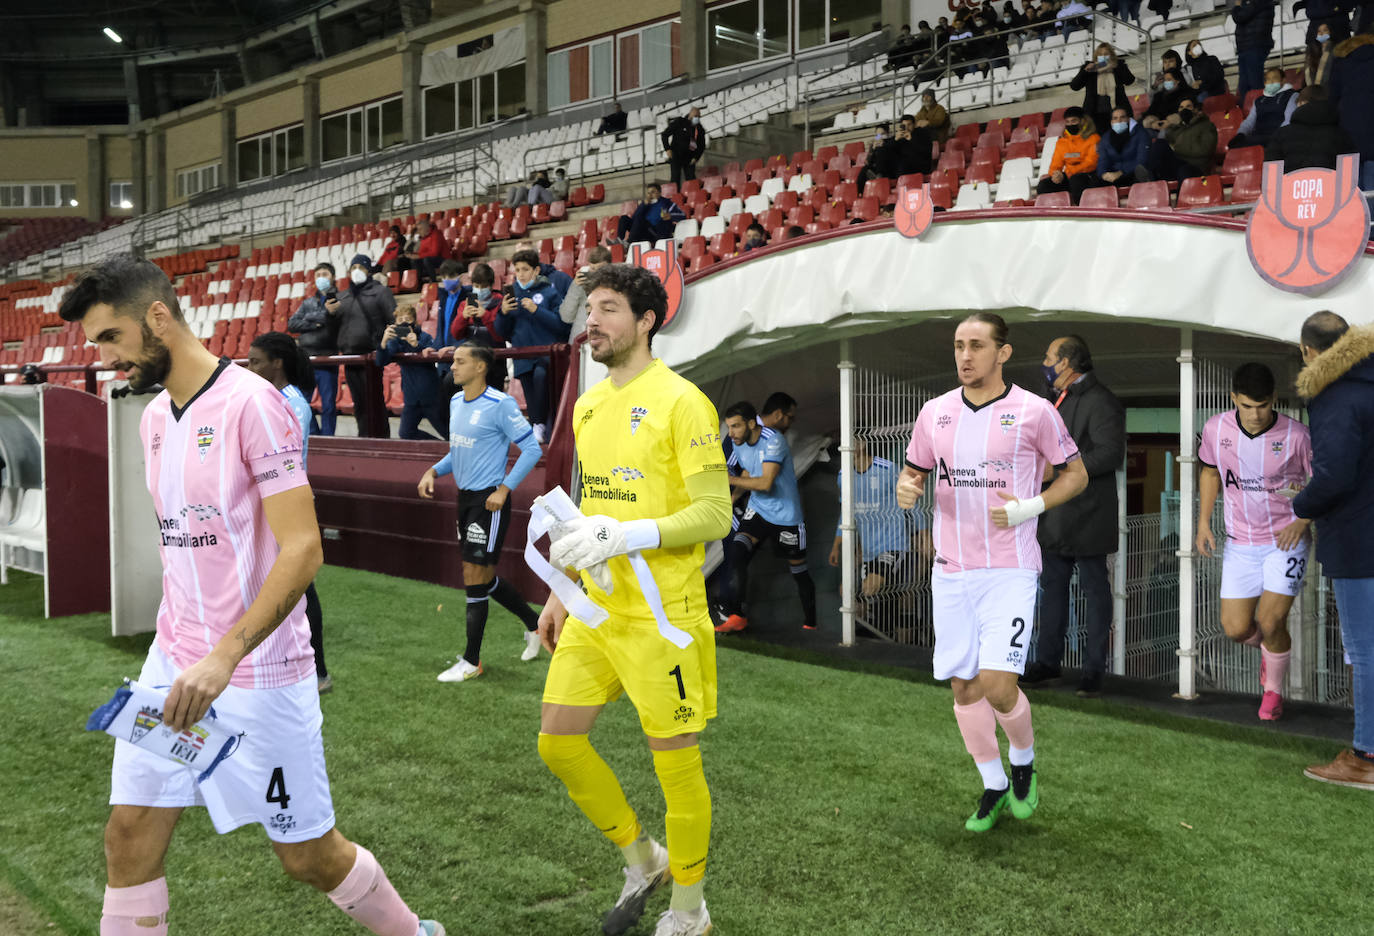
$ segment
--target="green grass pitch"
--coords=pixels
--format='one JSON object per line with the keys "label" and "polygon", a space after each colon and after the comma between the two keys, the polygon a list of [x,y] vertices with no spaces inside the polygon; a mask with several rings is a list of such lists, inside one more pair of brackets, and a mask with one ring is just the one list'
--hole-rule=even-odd
{"label": "green grass pitch", "polygon": [[[981,788],[959,740],[947,688],[898,670],[844,668],[725,647],[719,657],[720,713],[702,744],[715,812],[706,897],[720,936],[783,934],[1352,934],[1368,932],[1370,794],[1308,782],[1301,768],[1333,756],[1334,744],[1058,697],[1034,708],[1043,804],[1029,823],[1005,817],[993,832],[975,837],[961,827]],[[373,850],[411,907],[464,936],[593,934],[621,883],[619,855],[580,814],[536,754],[540,694],[548,657],[522,665],[519,624],[494,606],[484,652],[487,673],[470,684],[443,685],[433,679],[461,647],[463,594],[431,585],[328,567],[319,576],[334,694],[324,697],[325,742],[340,830]],[[111,639],[106,615],[43,621],[39,580],[19,573],[0,593],[0,712],[4,756],[0,760],[0,884],[43,921],[36,933],[97,934],[104,879],[102,845],[112,740],[81,727],[123,676],[135,676],[151,638]],[[208,936],[362,933],[323,897],[283,876],[259,827],[217,837],[202,810],[188,810],[168,855],[172,933]],[[607,708],[593,737],[652,833],[661,836],[663,806],[634,711],[623,701]],[[667,894],[656,897],[636,932],[650,933]]]}

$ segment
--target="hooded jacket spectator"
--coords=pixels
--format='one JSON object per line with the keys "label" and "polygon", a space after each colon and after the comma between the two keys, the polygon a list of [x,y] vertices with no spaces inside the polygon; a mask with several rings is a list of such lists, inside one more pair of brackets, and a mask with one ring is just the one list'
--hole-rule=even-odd
{"label": "hooded jacket spectator", "polygon": [[331,355],[337,353],[339,348],[338,339],[341,321],[340,314],[330,315],[325,306],[325,298],[336,297],[332,290],[326,294],[318,294],[305,298],[288,322],[287,330],[298,335],[297,342],[302,351],[311,356]]}
{"label": "hooded jacket spectator", "polygon": [[[497,312],[493,324],[495,335],[507,340],[515,348],[538,346],[567,342],[569,335],[569,325],[562,320],[559,314],[561,299],[554,285],[541,272],[528,287],[523,287],[517,282],[509,288],[517,301],[517,307],[509,313]],[[534,368],[534,361],[530,359],[515,359],[514,374],[516,378]],[[528,312],[519,306],[520,301],[526,298],[532,299],[536,307],[534,312]]]}
{"label": "hooded jacket spectator", "polygon": [[1355,151],[1355,145],[1349,134],[1340,126],[1338,110],[1328,99],[1305,102],[1294,111],[1290,123],[1276,132],[1265,149],[1265,160],[1283,160],[1285,172],[1314,167],[1334,169],[1338,155]]}
{"label": "hooded jacket spectator", "polygon": [[1331,102],[1338,108],[1341,126],[1349,133],[1365,162],[1374,161],[1374,34],[1364,33],[1345,40],[1337,46],[1328,87]]}
{"label": "hooded jacket spectator", "polygon": [[1374,529],[1374,327],[1352,328],[1302,370],[1297,380],[1298,393],[1307,401],[1313,453],[1312,478],[1292,502],[1298,516],[1317,521],[1316,550],[1324,575],[1336,578],[1374,578],[1374,551],[1369,548],[1370,529]]}
{"label": "hooded jacket spectator", "polygon": [[1066,388],[1059,411],[1071,436],[1078,446],[1089,480],[1087,488],[1077,497],[1053,511],[1048,511],[1038,520],[1037,537],[1042,547],[1062,555],[1093,556],[1116,552],[1118,545],[1118,516],[1115,472],[1123,465],[1126,451],[1124,409],[1118,398],[1100,382],[1092,370]]}
{"label": "hooded jacket spectator", "polygon": [[1131,178],[1137,166],[1144,164],[1150,141],[1150,134],[1143,126],[1133,119],[1129,119],[1127,132],[1119,134],[1110,130],[1102,135],[1097,145],[1097,165],[1096,172],[1099,177],[1108,172],[1120,172]]}
{"label": "hooded jacket spectator", "polygon": [[[393,319],[396,304],[391,289],[369,277],[361,284],[350,284],[350,288],[339,295],[340,308],[339,313],[340,324],[338,337],[339,351],[344,354],[362,354],[370,352],[378,347],[386,327]],[[358,264],[371,265],[368,257],[358,254],[350,264],[350,268]]]}
{"label": "hooded jacket spectator", "polygon": [[1204,174],[1210,172],[1214,164],[1218,135],[1216,127],[1208,117],[1197,111],[1191,121],[1167,128],[1162,135],[1169,144],[1178,158]]}
{"label": "hooded jacket spectator", "polygon": [[1073,135],[1066,133],[1059,135],[1049,168],[1050,176],[1061,169],[1067,177],[1096,170],[1098,161],[1098,145],[1100,138],[1090,123],[1084,121],[1079,134]]}
{"label": "hooded jacket spectator", "polygon": [[944,144],[948,139],[951,132],[951,122],[947,110],[941,105],[935,103],[920,108],[914,116],[917,122],[926,121],[926,127],[937,142]]}

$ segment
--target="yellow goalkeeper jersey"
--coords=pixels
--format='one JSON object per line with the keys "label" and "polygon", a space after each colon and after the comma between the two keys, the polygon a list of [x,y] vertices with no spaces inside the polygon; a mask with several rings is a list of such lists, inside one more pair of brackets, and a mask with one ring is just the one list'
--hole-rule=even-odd
{"label": "yellow goalkeeper jersey", "polygon": [[[657,359],[621,388],[606,378],[578,398],[573,414],[581,509],[585,515],[604,515],[622,521],[662,518],[689,506],[685,480],[701,472],[719,472],[722,486],[727,483],[716,408],[700,389]],[[707,613],[703,573],[704,543],[648,550],[642,553],[657,583],[667,617],[678,622]],[[584,572],[581,577],[591,599],[614,616],[650,621],[654,618],[626,557],[610,559],[614,590],[608,596]]]}

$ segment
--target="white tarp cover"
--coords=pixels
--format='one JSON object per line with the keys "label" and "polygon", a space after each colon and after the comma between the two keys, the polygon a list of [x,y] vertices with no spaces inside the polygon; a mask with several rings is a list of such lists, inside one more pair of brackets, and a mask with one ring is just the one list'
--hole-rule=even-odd
{"label": "white tarp cover", "polygon": [[457,45],[424,55],[421,64],[421,85],[426,87],[435,85],[450,84],[488,74],[523,61],[526,53],[523,24],[494,32],[492,48],[461,58],[457,56]]}
{"label": "white tarp cover", "polygon": [[1302,320],[1313,311],[1330,308],[1355,324],[1374,323],[1374,257],[1362,256],[1354,273],[1324,295],[1313,298],[1283,292],[1266,284],[1250,266],[1243,230],[1141,219],[1029,218],[963,220],[940,218],[920,241],[907,239],[889,227],[780,250],[695,280],[688,286],[682,312],[654,341],[655,354],[697,383],[740,372],[775,355],[834,340],[842,335],[879,331],[927,318],[980,309],[1016,314],[1046,311],[1116,317],[1162,325],[1185,325],[1295,343]]}

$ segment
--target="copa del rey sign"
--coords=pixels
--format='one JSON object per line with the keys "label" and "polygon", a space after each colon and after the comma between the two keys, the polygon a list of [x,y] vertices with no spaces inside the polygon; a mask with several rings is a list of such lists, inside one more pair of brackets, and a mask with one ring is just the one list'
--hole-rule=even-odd
{"label": "copa del rey sign", "polygon": [[1282,161],[1264,163],[1261,197],[1247,225],[1247,249],[1253,267],[1264,280],[1280,290],[1314,296],[1331,288],[1354,269],[1369,239],[1370,212],[1358,186],[1359,154],[1339,156],[1336,169],[1312,168],[1284,173]]}

